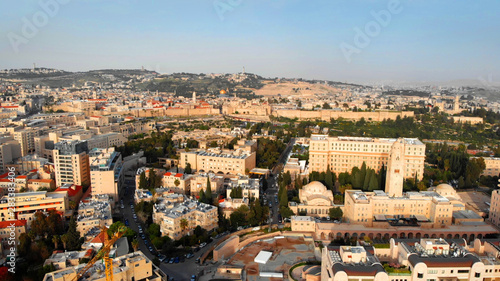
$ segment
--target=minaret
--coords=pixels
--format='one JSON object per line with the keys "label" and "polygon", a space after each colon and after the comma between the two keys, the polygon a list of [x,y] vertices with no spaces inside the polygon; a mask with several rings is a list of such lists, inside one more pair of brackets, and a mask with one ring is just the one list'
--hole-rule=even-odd
{"label": "minaret", "polygon": [[404,164],[405,146],[403,138],[400,138],[392,145],[388,163],[386,181],[385,192],[391,197],[401,197],[403,192],[404,172]]}
{"label": "minaret", "polygon": [[194,90],[193,94],[192,99],[193,104],[196,104],[196,93]]}
{"label": "minaret", "polygon": [[455,112],[453,113],[459,113],[460,111],[460,96],[457,95],[455,98],[453,111]]}

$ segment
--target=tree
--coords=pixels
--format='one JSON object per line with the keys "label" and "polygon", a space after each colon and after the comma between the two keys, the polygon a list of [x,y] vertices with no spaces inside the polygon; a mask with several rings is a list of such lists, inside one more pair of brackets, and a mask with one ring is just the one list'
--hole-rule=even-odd
{"label": "tree", "polygon": [[192,174],[192,170],[191,165],[190,163],[187,163],[185,168],[184,169],[184,173],[187,174]]}
{"label": "tree", "polygon": [[331,106],[326,102],[325,102],[322,107],[324,109],[331,109]]}
{"label": "tree", "polygon": [[148,183],[147,181],[145,172],[144,171],[140,174],[139,183],[139,189],[148,189]]}
{"label": "tree", "polygon": [[132,247],[135,253],[138,249],[139,247],[139,241],[136,239],[134,239],[131,243]]}
{"label": "tree", "polygon": [[180,183],[179,179],[175,179],[174,184],[177,188],[180,184]]}
{"label": "tree", "polygon": [[334,207],[336,208],[332,208],[329,210],[329,214],[330,218],[337,220],[342,218],[343,214],[343,212],[340,207]]}
{"label": "tree", "polygon": [[18,252],[20,256],[26,256],[28,253],[31,247],[31,239],[27,233],[22,233],[19,237],[19,243]]}
{"label": "tree", "polygon": [[62,220],[61,215],[54,210],[50,210],[46,219],[49,235],[55,235],[63,233],[64,229],[64,226]]}
{"label": "tree", "polygon": [[203,188],[200,188],[199,195],[199,201],[205,203],[206,201],[206,196],[204,191]]}
{"label": "tree", "polygon": [[368,190],[372,191],[378,189],[378,180],[376,174],[372,169],[368,186]]}
{"label": "tree", "polygon": [[189,225],[189,222],[186,220],[188,219],[182,218],[184,219],[181,219],[180,223],[180,227],[182,231],[183,234],[188,227]]}
{"label": "tree", "polygon": [[108,237],[112,237],[121,227],[125,228],[125,233],[122,235],[124,236],[131,239],[135,236],[136,233],[130,228],[124,225],[124,223],[120,221],[116,221],[118,222],[115,222],[109,227],[107,231]]}
{"label": "tree", "polygon": [[60,239],[58,235],[53,235],[52,238],[52,242],[54,243],[54,247],[57,251],[58,247],[58,243]]}
{"label": "tree", "polygon": [[149,225],[148,230],[149,235],[152,236],[160,237],[161,236],[160,225],[156,224],[157,223],[153,223]]}
{"label": "tree", "polygon": [[80,250],[81,246],[80,232],[78,231],[77,230],[77,225],[76,221],[75,216],[72,216],[69,223],[69,227],[67,233],[66,232],[68,239],[66,244],[67,246],[67,250],[69,251]]}
{"label": "tree", "polygon": [[37,211],[34,216],[34,218],[31,224],[31,231],[37,236],[44,236],[46,235],[48,231],[48,227],[46,219],[46,217],[41,211]]}
{"label": "tree", "polygon": [[63,247],[66,251],[67,247],[68,239],[69,239],[67,234],[62,234],[60,238],[62,243],[63,243]]}
{"label": "tree", "polygon": [[480,158],[473,158],[469,160],[466,166],[465,179],[465,183],[466,187],[474,187],[477,185],[477,181],[478,181],[481,174],[484,170],[486,166],[483,158],[482,157]]}
{"label": "tree", "polygon": [[206,184],[207,186],[205,194],[207,201],[208,204],[211,204],[212,202],[212,192],[211,188],[210,177],[207,176],[207,182]]}

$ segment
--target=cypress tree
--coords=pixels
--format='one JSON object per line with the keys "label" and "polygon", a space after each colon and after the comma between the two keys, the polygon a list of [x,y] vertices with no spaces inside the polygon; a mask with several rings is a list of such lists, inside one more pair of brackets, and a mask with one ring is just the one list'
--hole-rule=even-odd
{"label": "cypress tree", "polygon": [[68,239],[67,246],[67,250],[69,251],[80,250],[81,246],[80,239],[80,233],[77,229],[77,225],[76,220],[74,216],[72,216],[69,223],[69,227],[67,233]]}
{"label": "cypress tree", "polygon": [[207,177],[207,186],[205,194],[207,199],[207,203],[211,203],[212,201],[212,193],[210,179],[211,178]]}

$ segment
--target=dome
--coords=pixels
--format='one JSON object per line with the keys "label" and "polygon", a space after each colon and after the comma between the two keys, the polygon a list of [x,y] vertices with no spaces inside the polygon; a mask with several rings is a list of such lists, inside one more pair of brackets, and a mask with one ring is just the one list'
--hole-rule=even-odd
{"label": "dome", "polygon": [[303,189],[311,193],[320,193],[324,192],[327,189],[325,185],[318,181],[314,181],[304,186]]}
{"label": "dome", "polygon": [[439,184],[436,188],[436,192],[443,191],[455,191],[453,187],[451,185],[447,184]]}
{"label": "dome", "polygon": [[226,91],[224,90],[220,90],[220,94],[226,94]]}
{"label": "dome", "polygon": [[447,184],[440,184],[435,188],[435,192],[442,196],[447,197],[457,197],[456,191],[455,190],[451,185]]}

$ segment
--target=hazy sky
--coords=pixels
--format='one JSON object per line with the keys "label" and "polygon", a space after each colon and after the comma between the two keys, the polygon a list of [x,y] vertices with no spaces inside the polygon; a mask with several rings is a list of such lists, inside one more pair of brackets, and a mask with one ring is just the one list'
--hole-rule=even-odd
{"label": "hazy sky", "polygon": [[[476,79],[480,77],[500,77],[500,0],[473,1],[457,0],[424,1],[368,0],[287,0],[181,0],[175,1],[153,0],[52,0],[30,1],[0,1],[0,69],[31,67],[34,62],[39,66],[50,67],[72,71],[111,68],[145,68],[164,73],[181,72],[230,73],[239,72],[244,65],[247,71],[269,77],[299,77],[359,82],[368,81],[441,81],[457,79]],[[41,3],[57,3],[56,10],[44,8]]]}

